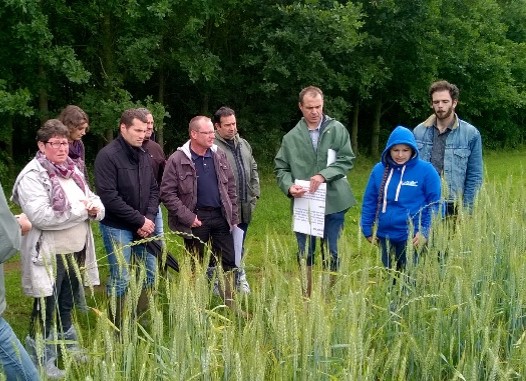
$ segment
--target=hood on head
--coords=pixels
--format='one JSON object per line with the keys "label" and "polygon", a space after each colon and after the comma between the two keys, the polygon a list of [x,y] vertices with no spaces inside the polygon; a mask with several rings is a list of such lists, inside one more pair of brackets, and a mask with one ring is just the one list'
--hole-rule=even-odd
{"label": "hood on head", "polygon": [[384,150],[382,153],[381,160],[384,165],[391,163],[389,152],[391,148],[395,145],[399,144],[403,144],[407,145],[411,147],[413,151],[413,155],[410,161],[418,156],[418,151],[415,138],[411,130],[405,127],[401,126],[397,126],[391,133],[388,139],[388,141]]}

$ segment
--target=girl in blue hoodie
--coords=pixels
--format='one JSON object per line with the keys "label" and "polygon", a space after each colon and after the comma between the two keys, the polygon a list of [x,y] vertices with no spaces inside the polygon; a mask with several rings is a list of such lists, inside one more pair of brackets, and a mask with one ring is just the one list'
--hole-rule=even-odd
{"label": "girl in blue hoodie", "polygon": [[[399,126],[390,134],[386,147],[382,153],[381,162],[377,163],[371,173],[363,198],[361,221],[362,232],[369,242],[375,243],[377,238],[382,250],[382,262],[387,269],[392,267],[392,253],[396,262],[396,270],[404,270],[406,263],[406,246],[411,232],[411,242],[417,249],[423,246],[427,240],[433,215],[438,212],[439,203],[441,195],[441,184],[439,175],[431,163],[419,159],[416,143],[413,133],[405,127]],[[376,236],[372,231],[376,225]]]}

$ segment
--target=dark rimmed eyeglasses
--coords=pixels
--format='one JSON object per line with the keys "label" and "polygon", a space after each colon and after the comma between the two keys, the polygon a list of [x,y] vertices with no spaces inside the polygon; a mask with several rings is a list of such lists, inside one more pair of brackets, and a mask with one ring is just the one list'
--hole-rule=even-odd
{"label": "dark rimmed eyeglasses", "polygon": [[69,143],[67,142],[53,142],[47,141],[43,143],[45,144],[49,144],[52,148],[57,149],[61,147],[65,147],[69,146]]}

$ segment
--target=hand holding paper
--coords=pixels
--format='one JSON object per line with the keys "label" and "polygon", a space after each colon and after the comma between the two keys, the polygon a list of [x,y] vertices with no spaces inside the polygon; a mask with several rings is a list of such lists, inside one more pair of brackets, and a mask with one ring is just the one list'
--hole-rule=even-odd
{"label": "hand holding paper", "polygon": [[295,198],[303,196],[307,190],[303,187],[300,185],[294,184],[289,188],[289,192],[291,196]]}
{"label": "hand holding paper", "polygon": [[326,192],[326,183],[321,183],[315,192],[310,192],[306,191],[310,188],[310,181],[302,180],[296,180],[294,184],[301,186],[306,190],[303,197],[297,198],[294,199],[293,213],[293,231],[314,236],[323,237],[324,230],[325,214]]}
{"label": "hand holding paper", "polygon": [[310,178],[310,183],[309,192],[312,193],[316,192],[321,184],[325,182],[325,178],[322,175],[318,174],[313,176]]}

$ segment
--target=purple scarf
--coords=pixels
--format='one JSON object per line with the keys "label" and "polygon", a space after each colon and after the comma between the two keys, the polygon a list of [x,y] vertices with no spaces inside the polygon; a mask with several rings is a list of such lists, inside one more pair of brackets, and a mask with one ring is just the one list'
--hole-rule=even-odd
{"label": "purple scarf", "polygon": [[85,170],[84,155],[84,146],[81,140],[77,140],[69,143],[69,157],[72,159],[83,174],[86,174]]}
{"label": "purple scarf", "polygon": [[72,178],[79,187],[85,194],[86,190],[86,184],[83,178],[75,170],[75,163],[69,156],[64,163],[59,164],[55,164],[48,160],[42,152],[38,151],[36,155],[37,160],[48,173],[51,181],[52,188],[51,192],[52,202],[52,209],[61,214],[70,208],[70,204],[60,183],[58,177],[66,179]]}

